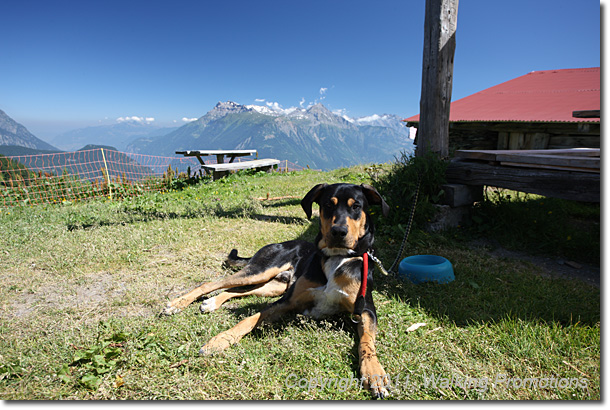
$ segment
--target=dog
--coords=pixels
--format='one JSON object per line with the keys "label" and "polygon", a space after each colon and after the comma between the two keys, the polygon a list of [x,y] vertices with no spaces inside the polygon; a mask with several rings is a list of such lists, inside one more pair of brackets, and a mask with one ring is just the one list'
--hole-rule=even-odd
{"label": "dog", "polygon": [[373,281],[372,270],[363,275],[368,259],[367,252],[372,250],[374,239],[374,225],[368,210],[370,205],[381,205],[382,215],[387,216],[389,207],[376,189],[369,185],[339,184],[323,184],[315,185],[300,202],[308,219],[311,219],[313,202],[320,206],[319,231],[314,243],[298,240],[266,245],[250,258],[239,258],[237,250],[232,250],[227,260],[227,264],[243,267],[238,272],[219,281],[205,283],[168,303],[161,314],[169,315],[179,312],[197,299],[216,290],[227,289],[221,293],[204,301],[200,308],[202,312],[214,311],[231,298],[252,295],[281,298],[257,313],[244,319],[232,328],[221,333],[209,340],[199,351],[204,355],[210,355],[227,349],[263,322],[270,322],[287,313],[298,313],[317,318],[340,313],[354,314],[357,321],[359,364],[362,383],[377,399],[388,396],[388,378],[376,355],[375,341],[377,317],[372,295]]}

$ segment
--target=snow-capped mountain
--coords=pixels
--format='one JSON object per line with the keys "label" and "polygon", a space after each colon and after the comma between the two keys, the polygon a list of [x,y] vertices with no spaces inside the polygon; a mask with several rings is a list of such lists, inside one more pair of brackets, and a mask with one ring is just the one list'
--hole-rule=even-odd
{"label": "snow-capped mountain", "polygon": [[[402,151],[413,151],[413,146],[407,128],[398,121],[401,127],[377,125],[370,120],[349,120],[330,111],[323,104],[316,104],[306,109],[298,108],[283,109],[276,105],[261,106],[253,105],[243,105],[230,101],[218,103],[214,108],[197,120],[189,123],[173,132],[161,137],[137,140],[128,147],[128,151],[156,155],[173,155],[176,150],[209,149],[257,149],[260,157],[272,157],[315,168],[330,169],[362,163],[383,162],[391,161]],[[391,121],[381,115],[379,121]]]}
{"label": "snow-capped mountain", "polygon": [[322,104],[318,103],[307,108],[292,107],[284,109],[275,104],[263,106],[259,105],[243,105],[230,101],[225,102],[220,102],[209,112],[200,119],[206,122],[212,119],[218,119],[230,113],[251,112],[256,112],[265,115],[275,117],[285,116],[294,119],[306,119],[323,123],[343,124],[345,127],[345,122],[353,124],[357,126],[375,126],[391,128],[408,133],[404,124],[399,116],[390,114],[375,115],[354,118],[334,113],[329,110]]}

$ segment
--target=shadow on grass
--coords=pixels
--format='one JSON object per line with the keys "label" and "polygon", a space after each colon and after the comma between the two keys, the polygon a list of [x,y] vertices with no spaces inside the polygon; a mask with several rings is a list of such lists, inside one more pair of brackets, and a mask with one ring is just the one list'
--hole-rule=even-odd
{"label": "shadow on grass", "polygon": [[[72,231],[80,229],[90,229],[98,227],[111,226],[124,226],[128,224],[147,222],[156,220],[191,219],[202,218],[208,216],[213,216],[221,218],[236,219],[248,218],[263,221],[287,224],[302,224],[308,221],[305,216],[301,217],[270,215],[254,212],[246,207],[239,206],[228,210],[218,207],[215,209],[200,207],[186,208],[179,211],[145,210],[123,209],[118,217],[114,216],[107,218],[97,216],[87,216],[79,218],[75,220],[67,220],[66,227],[68,231]],[[283,204],[281,205],[268,205],[265,207],[271,207],[275,206],[279,207],[287,205]]]}
{"label": "shadow on grass", "polygon": [[581,281],[575,280],[544,277],[536,266],[525,262],[509,261],[486,257],[466,251],[447,256],[454,264],[456,280],[447,284],[423,283],[418,285],[396,277],[383,277],[377,273],[376,290],[390,298],[401,300],[413,307],[420,307],[428,313],[441,321],[450,321],[459,326],[465,326],[471,323],[497,322],[510,317],[529,321],[552,322],[567,326],[579,323],[592,326],[600,322],[600,290]]}
{"label": "shadow on grass", "polygon": [[301,198],[289,198],[291,199],[287,199],[268,201],[262,201],[261,204],[262,204],[264,208],[278,208],[288,206],[300,206],[301,202]]}

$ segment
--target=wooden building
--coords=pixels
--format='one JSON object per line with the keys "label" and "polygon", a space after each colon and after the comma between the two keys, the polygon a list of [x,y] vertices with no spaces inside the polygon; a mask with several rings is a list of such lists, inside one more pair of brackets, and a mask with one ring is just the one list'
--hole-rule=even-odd
{"label": "wooden building", "polygon": [[[535,71],[476,93],[451,103],[449,123],[449,152],[451,156],[457,149],[477,150],[524,150],[578,148],[600,148],[600,67],[588,68]],[[408,126],[419,127],[419,114],[405,120]]]}

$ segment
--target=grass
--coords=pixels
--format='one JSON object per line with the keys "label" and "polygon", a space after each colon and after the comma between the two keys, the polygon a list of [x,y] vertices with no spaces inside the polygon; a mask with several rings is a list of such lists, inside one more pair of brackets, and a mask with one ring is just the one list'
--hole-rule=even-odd
{"label": "grass", "polygon": [[[355,327],[347,316],[318,321],[299,315],[258,329],[221,355],[201,358],[196,352],[208,339],[262,308],[270,300],[254,298],[230,301],[224,309],[206,315],[199,313],[198,302],[178,315],[162,319],[157,315],[167,300],[203,282],[229,273],[221,265],[230,248],[248,256],[267,243],[299,238],[314,239],[317,221],[307,221],[296,198],[259,202],[258,197],[290,196],[301,197],[314,185],[321,182],[371,182],[363,167],[323,172],[306,171],[290,174],[235,176],[173,192],[152,194],[120,201],[101,200],[78,204],[0,209],[0,398],[6,400],[87,399],[175,399],[196,400],[219,399],[369,399],[369,394],[347,381],[358,377]],[[378,355],[393,383],[393,399],[424,400],[464,399],[505,400],[600,400],[600,290],[582,282],[545,276],[539,267],[523,261],[493,258],[483,248],[472,248],[454,232],[431,234],[414,231],[407,252],[441,254],[453,262],[457,280],[447,285],[415,285],[377,274],[374,295],[379,316]],[[379,256],[388,266],[397,254],[400,238],[381,227],[376,243]],[[406,330],[415,323],[426,323],[414,332]]]}

